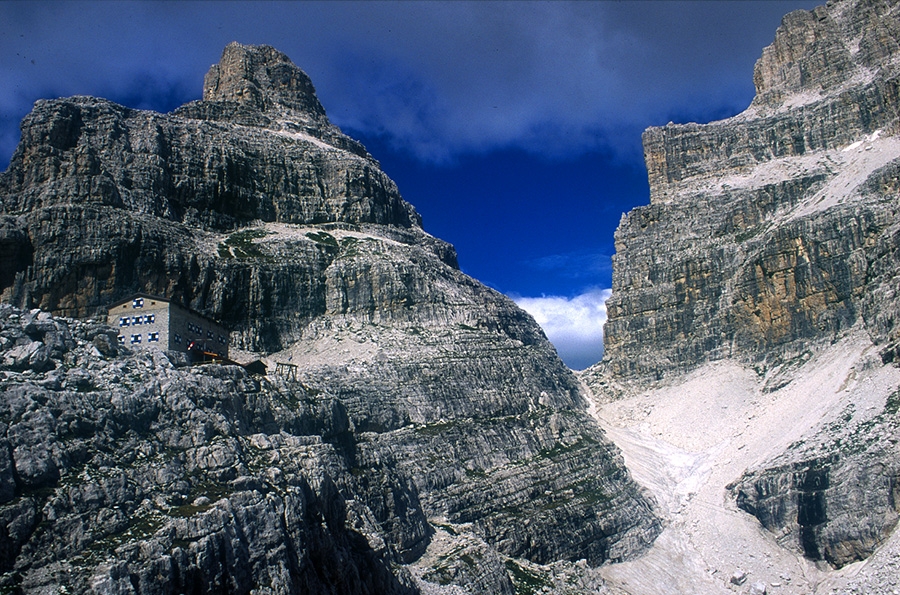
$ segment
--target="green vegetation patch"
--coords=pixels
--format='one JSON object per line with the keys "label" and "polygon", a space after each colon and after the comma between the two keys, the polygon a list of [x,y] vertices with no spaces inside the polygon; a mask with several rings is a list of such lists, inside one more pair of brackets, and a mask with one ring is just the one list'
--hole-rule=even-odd
{"label": "green vegetation patch", "polygon": [[343,238],[340,242],[340,246],[342,250],[341,257],[351,258],[359,255],[359,239],[351,236]]}
{"label": "green vegetation patch", "polygon": [[232,494],[234,490],[231,486],[211,481],[201,481],[192,486],[191,493],[191,498],[195,500],[200,497],[206,497],[213,503],[220,499],[228,496]]}
{"label": "green vegetation patch", "polygon": [[524,568],[512,560],[508,560],[504,563],[515,588],[516,595],[533,595],[546,588],[550,588],[553,586],[546,574],[537,572]]}
{"label": "green vegetation patch", "polygon": [[581,436],[578,440],[571,444],[556,443],[552,448],[545,448],[540,450],[538,455],[543,458],[555,458],[559,456],[597,444],[595,440],[586,436]]}
{"label": "green vegetation patch", "polygon": [[239,231],[233,234],[218,244],[218,253],[221,258],[265,258],[267,257],[253,241],[260,238],[264,237],[271,232],[257,228]]}
{"label": "green vegetation patch", "polygon": [[320,244],[331,247],[337,248],[339,245],[337,239],[330,234],[324,231],[317,232],[307,232],[306,237]]}
{"label": "green vegetation patch", "polygon": [[738,243],[742,243],[758,235],[762,230],[762,226],[758,225],[735,234],[735,241]]}
{"label": "green vegetation patch", "polygon": [[183,518],[192,516],[199,513],[204,512],[213,507],[214,503],[210,502],[209,503],[200,505],[191,504],[187,504],[171,509],[168,513],[170,516]]}
{"label": "green vegetation patch", "polygon": [[437,527],[442,529],[452,536],[457,536],[458,532],[449,524],[444,524],[436,522],[431,522],[432,526]]}
{"label": "green vegetation patch", "polygon": [[415,431],[420,435],[433,436],[441,434],[446,431],[455,427],[457,421],[447,421],[443,422],[437,422],[418,427]]}

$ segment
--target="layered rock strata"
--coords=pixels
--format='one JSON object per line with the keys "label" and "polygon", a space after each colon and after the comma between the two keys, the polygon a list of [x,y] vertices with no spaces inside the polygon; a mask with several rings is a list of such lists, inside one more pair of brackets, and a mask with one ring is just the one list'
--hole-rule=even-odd
{"label": "layered rock strata", "polygon": [[890,289],[897,259],[898,129],[898,10],[894,3],[846,1],[788,15],[755,68],[756,98],[747,111],[730,119],[705,125],[670,125],[645,131],[644,145],[652,202],[625,215],[616,234],[612,298],[609,302],[604,363],[613,375],[654,378],[724,356],[756,361],[802,350],[806,343],[829,339],[861,320],[877,343],[888,346],[898,339],[896,327],[886,321],[895,319],[899,306]]}
{"label": "layered rock strata", "polygon": [[[900,311],[896,288],[900,261],[900,113],[900,5],[876,0],[845,0],[788,15],[755,68],[756,98],[747,110],[733,118],[705,125],[671,125],[647,130],[643,138],[652,202],[625,215],[616,233],[612,298],[609,302],[604,362],[584,376],[599,392],[630,394],[644,386],[673,380],[705,363],[730,357],[755,368],[770,392],[791,379],[817,349],[861,328],[877,348],[883,365],[897,361]],[[897,414],[896,393],[873,395],[887,404],[860,423],[851,413],[811,432],[787,451],[749,471],[731,486],[738,505],[755,516],[787,546],[809,557],[839,566],[868,557],[893,531],[898,519]],[[809,409],[816,410],[816,395],[809,395]]]}
{"label": "layered rock strata", "polygon": [[114,346],[116,330],[97,323],[54,318],[42,311],[22,312],[3,304],[0,308],[0,418],[3,431],[0,476],[0,579],[5,591],[104,593],[239,592],[414,593],[411,577],[391,567],[399,554],[391,535],[377,526],[373,510],[364,503],[388,489],[394,497],[377,512],[403,521],[407,540],[423,548],[431,532],[413,485],[391,470],[383,470],[379,481],[360,492],[344,482],[351,477],[346,463],[352,442],[347,411],[335,397],[288,386],[278,378],[252,378],[238,366],[176,367],[159,351],[129,353]]}
{"label": "layered rock strata", "polygon": [[[39,330],[10,323],[2,398],[13,497],[0,506],[10,554],[5,585],[27,590],[38,585],[116,592],[138,583],[140,592],[251,592],[401,592],[444,587],[512,593],[526,565],[585,559],[591,566],[640,554],[661,530],[650,503],[628,474],[618,453],[586,413],[581,389],[534,321],[508,299],[460,273],[453,248],[423,232],[419,216],[365,150],[329,123],[306,75],[273,48],[230,45],[205,79],[203,99],[166,115],[130,110],[103,100],[83,97],[39,102],[23,123],[23,137],[7,172],[0,174],[0,240],[12,266],[2,278],[4,301],[81,317],[135,291],[162,295],[230,325],[234,347],[267,352],[270,361],[297,365],[297,380],[252,379],[233,367],[174,370],[159,356],[118,353],[107,337],[53,351]],[[108,475],[134,487],[119,498],[88,498],[57,510],[54,503]],[[54,437],[38,458],[49,470],[35,487],[22,479],[39,436]],[[435,526],[469,544],[439,558],[428,552]],[[75,523],[85,536],[64,550],[50,545]],[[50,380],[73,369],[86,377],[81,391]],[[158,476],[127,453],[146,451],[147,460],[173,468]],[[418,567],[412,580],[404,566],[435,559],[435,568]],[[236,560],[241,571],[231,580],[219,571]],[[112,410],[118,421],[81,419]],[[28,310],[9,314],[9,319],[40,315]],[[120,401],[130,403],[125,414],[115,411]],[[23,407],[40,413],[21,419]],[[75,570],[65,560],[80,556]]]}
{"label": "layered rock strata", "polygon": [[[891,535],[900,518],[897,502],[900,495],[900,451],[897,447],[900,419],[897,414],[900,397],[899,391],[888,396],[885,408],[876,415],[853,423],[841,422],[832,424],[816,435],[799,443],[761,468],[746,473],[731,489],[739,507],[758,518],[762,526],[774,533],[781,544],[813,560],[825,560],[835,567],[866,559]],[[851,407],[845,414],[850,419],[854,412]]]}
{"label": "layered rock strata", "polygon": [[[138,290],[174,299],[230,324],[238,333],[237,344],[250,349],[277,349],[289,343],[311,318],[325,311],[324,271],[330,263],[327,251],[313,241],[297,243],[294,260],[309,264],[282,269],[280,264],[224,258],[215,246],[234,231],[257,220],[295,224],[389,225],[398,239],[428,250],[451,265],[456,264],[453,248],[421,232],[420,217],[359,143],[345,136],[328,121],[307,76],[273,48],[250,49],[232,43],[206,78],[203,98],[168,115],[128,109],[101,99],[82,97],[38,102],[22,124],[22,139],[8,170],[0,178],[0,241],[8,255],[0,289],[6,301],[72,316],[88,316],[112,301]],[[281,277],[298,278],[293,284],[277,280]]]}

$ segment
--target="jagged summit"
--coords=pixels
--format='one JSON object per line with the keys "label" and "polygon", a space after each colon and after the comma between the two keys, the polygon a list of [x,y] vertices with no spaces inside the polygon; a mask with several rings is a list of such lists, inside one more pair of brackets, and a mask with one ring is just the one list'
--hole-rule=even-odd
{"label": "jagged summit", "polygon": [[275,110],[280,107],[302,112],[316,118],[325,118],[325,111],[317,97],[311,79],[283,53],[268,45],[253,46],[232,42],[224,49],[220,62],[212,66],[204,78],[203,101],[226,101],[239,103],[263,111]]}
{"label": "jagged summit", "polygon": [[[227,280],[236,267],[217,258],[217,236],[258,222],[315,225],[379,225],[384,232],[435,251],[443,261],[455,266],[456,256],[451,246],[423,234],[420,216],[361,145],[329,122],[307,76],[277,49],[230,44],[206,78],[205,99],[189,103],[169,114],[129,109],[104,99],[83,96],[39,101],[22,123],[22,137],[7,171],[0,174],[0,238],[8,265],[0,276],[0,295],[14,303],[83,317],[135,291],[161,295],[230,322],[264,316],[271,326],[273,312],[265,314],[235,298],[233,306],[220,310],[232,289],[214,289],[220,282],[239,288]],[[319,287],[307,283],[300,292],[304,299],[289,298],[279,309],[291,310],[290,318],[324,300]],[[269,280],[263,280],[259,298],[273,304]]]}
{"label": "jagged summit", "polygon": [[883,137],[897,134],[900,120],[898,81],[900,73],[900,9],[896,3],[878,0],[832,2],[813,11],[796,11],[785,16],[773,43],[765,48],[755,67],[754,76],[757,94],[749,108],[733,118],[707,124],[675,124],[648,128],[643,135],[644,152],[653,203],[667,202],[681,195],[681,183],[693,184],[704,178],[720,178],[733,173],[745,173],[758,165],[782,159],[842,148],[877,132]]}

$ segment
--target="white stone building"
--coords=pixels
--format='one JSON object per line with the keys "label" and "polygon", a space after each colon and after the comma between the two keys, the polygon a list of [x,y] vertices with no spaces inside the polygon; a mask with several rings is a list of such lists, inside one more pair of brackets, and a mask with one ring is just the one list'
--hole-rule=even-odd
{"label": "white stone building", "polygon": [[223,359],[228,357],[229,334],[226,328],[212,320],[198,313],[173,303],[169,299],[143,294],[135,294],[129,298],[110,305],[108,311],[108,324],[120,328],[119,343],[130,348],[156,346],[163,350],[204,352],[215,354]]}

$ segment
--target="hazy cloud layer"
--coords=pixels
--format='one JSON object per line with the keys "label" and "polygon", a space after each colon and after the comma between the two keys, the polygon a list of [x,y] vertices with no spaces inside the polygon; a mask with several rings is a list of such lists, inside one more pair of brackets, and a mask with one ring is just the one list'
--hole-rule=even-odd
{"label": "hazy cloud layer", "polygon": [[573,298],[557,296],[531,297],[513,297],[516,303],[535,318],[566,364],[573,369],[583,369],[599,361],[603,353],[603,327],[607,318],[605,301],[612,295],[609,289],[594,289]]}
{"label": "hazy cloud layer", "polygon": [[565,156],[604,146],[629,159],[639,159],[638,133],[648,124],[741,111],[752,98],[752,65],[764,45],[770,43],[783,14],[794,8],[815,6],[815,1],[759,1],[729,2],[237,2],[0,2],[0,54],[5,62],[0,74],[0,163],[6,165],[15,133],[10,131],[37,98],[78,94],[104,95],[139,107],[170,108],[199,97],[204,73],[230,41],[272,45],[284,51],[313,78],[326,109],[337,125],[369,135],[379,134],[422,159],[443,160],[462,154],[514,147],[549,155]]}

